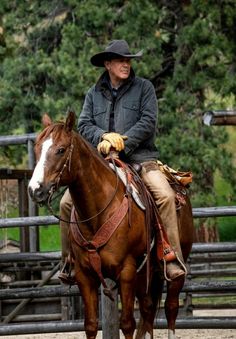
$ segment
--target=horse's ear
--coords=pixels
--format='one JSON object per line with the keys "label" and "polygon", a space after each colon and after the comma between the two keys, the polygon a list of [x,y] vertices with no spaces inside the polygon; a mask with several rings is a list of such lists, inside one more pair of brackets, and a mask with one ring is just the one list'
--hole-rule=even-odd
{"label": "horse's ear", "polygon": [[76,116],[74,111],[70,110],[68,110],[65,126],[66,131],[70,132],[74,127],[76,119]]}
{"label": "horse's ear", "polygon": [[45,128],[52,124],[52,120],[51,119],[48,115],[49,114],[45,113],[42,118],[42,123],[44,128],[45,126]]}

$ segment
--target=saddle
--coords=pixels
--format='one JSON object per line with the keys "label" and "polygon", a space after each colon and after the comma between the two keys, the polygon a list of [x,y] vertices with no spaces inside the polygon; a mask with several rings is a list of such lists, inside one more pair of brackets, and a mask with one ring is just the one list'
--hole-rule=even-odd
{"label": "saddle", "polygon": [[176,202],[176,208],[177,210],[181,208],[181,206],[185,205],[186,203],[186,188],[188,188],[193,179],[192,172],[190,171],[185,172],[172,169],[172,168],[158,160],[157,162],[160,170],[164,174],[170,185],[175,192]]}

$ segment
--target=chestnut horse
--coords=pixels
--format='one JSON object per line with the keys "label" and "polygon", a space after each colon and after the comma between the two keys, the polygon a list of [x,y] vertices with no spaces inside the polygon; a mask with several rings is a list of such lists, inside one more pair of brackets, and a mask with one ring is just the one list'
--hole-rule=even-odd
{"label": "chestnut horse", "polygon": [[[125,185],[116,175],[107,163],[89,143],[73,130],[76,118],[74,112],[69,112],[65,123],[60,122],[53,124],[48,116],[46,126],[36,139],[35,150],[37,163],[29,184],[29,194],[36,203],[47,203],[53,192],[62,186],[68,186],[76,211],[81,222],[76,226],[80,231],[85,242],[89,244],[100,227],[114,216],[124,205],[124,200],[126,196]],[[157,260],[155,255],[150,255],[150,276],[146,280],[146,270],[145,266],[137,273],[138,266],[147,251],[147,232],[145,224],[145,212],[135,203],[128,203],[129,213],[124,212],[118,226],[110,236],[107,242],[97,249],[96,253],[99,257],[102,278],[110,278],[116,282],[121,299],[122,309],[120,319],[120,326],[126,339],[133,338],[136,325],[133,313],[135,297],[139,300],[140,318],[135,338],[153,338],[153,325],[155,316],[160,300],[164,281],[162,271],[154,268],[154,264]],[[85,312],[85,331],[88,339],[96,339],[98,327],[98,290],[101,283],[101,279],[90,263],[89,251],[79,245],[75,238],[71,236],[70,240],[72,253],[75,263],[75,277],[83,299]],[[168,325],[168,338],[175,338],[175,323],[179,306],[179,294],[184,283],[184,277],[167,283],[167,295],[165,303],[165,309]],[[179,210],[179,229],[183,256],[185,261],[190,253],[193,237],[193,228],[192,209],[188,199],[187,204]],[[145,287],[149,280],[149,288]]]}

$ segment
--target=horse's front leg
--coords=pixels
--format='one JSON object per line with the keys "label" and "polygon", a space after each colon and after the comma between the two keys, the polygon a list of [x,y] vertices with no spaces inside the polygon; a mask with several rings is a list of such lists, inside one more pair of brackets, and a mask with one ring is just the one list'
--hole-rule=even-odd
{"label": "horse's front leg", "polygon": [[133,335],[136,325],[134,317],[134,306],[135,294],[136,272],[136,266],[133,260],[127,258],[123,269],[120,275],[120,295],[121,299],[122,307],[120,322],[120,326],[125,337],[125,339],[132,339]]}
{"label": "horse's front leg", "polygon": [[96,281],[92,278],[91,274],[86,274],[79,270],[76,273],[75,277],[81,293],[84,304],[84,310],[85,314],[84,325],[87,339],[95,339],[97,335],[98,327],[98,285]]}
{"label": "horse's front leg", "polygon": [[176,338],[175,333],[175,327],[176,319],[178,314],[179,306],[179,295],[184,284],[185,278],[186,277],[183,277],[176,280],[170,281],[172,282],[167,282],[167,294],[165,302],[165,312],[167,320],[168,328],[168,339],[174,339]]}

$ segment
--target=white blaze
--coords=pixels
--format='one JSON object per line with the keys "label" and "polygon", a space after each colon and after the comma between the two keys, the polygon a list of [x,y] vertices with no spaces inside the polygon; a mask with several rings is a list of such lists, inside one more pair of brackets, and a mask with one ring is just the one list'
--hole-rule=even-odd
{"label": "white blaze", "polygon": [[39,184],[43,182],[44,175],[44,171],[46,159],[46,156],[49,149],[52,144],[52,138],[50,138],[43,142],[42,147],[41,155],[39,160],[34,170],[33,175],[29,183],[29,187],[34,191],[41,186]]}

